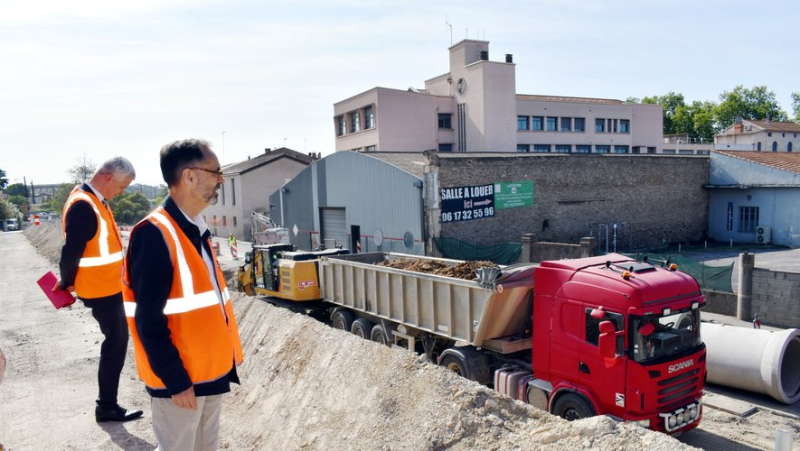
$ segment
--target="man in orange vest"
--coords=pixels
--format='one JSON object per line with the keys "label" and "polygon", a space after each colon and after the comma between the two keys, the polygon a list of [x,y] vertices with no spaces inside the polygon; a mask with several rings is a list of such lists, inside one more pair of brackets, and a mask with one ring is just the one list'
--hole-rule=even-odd
{"label": "man in orange vest", "polygon": [[62,217],[62,227],[65,239],[60,258],[60,280],[52,289],[74,291],[87,307],[91,309],[93,317],[98,321],[104,340],[101,346],[98,374],[99,395],[96,402],[95,417],[97,422],[131,420],[142,416],[142,410],[131,411],[119,406],[117,398],[120,376],[126,356],[129,333],[122,302],[122,244],[116,223],[107,201],[122,193],[135,177],[135,171],[131,163],[125,158],[117,157],[103,163],[89,181],[74,188],[64,206]]}
{"label": "man in orange vest", "polygon": [[211,233],[201,214],[208,205],[216,203],[222,180],[220,163],[207,142],[191,139],[167,144],[160,151],[161,171],[170,193],[162,204],[133,228],[125,261],[123,299],[133,341],[138,373],[152,399],[153,428],[160,450],[215,450],[218,445],[222,394],[230,391],[230,382],[239,383],[236,368],[243,360],[237,325],[226,284],[209,239]]}

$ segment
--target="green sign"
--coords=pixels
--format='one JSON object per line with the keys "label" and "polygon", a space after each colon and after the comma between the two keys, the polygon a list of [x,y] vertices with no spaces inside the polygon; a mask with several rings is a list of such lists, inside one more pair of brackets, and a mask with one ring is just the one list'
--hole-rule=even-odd
{"label": "green sign", "polygon": [[494,197],[496,210],[503,209],[530,206],[534,204],[534,190],[533,181],[525,181],[521,182],[495,183],[495,188]]}

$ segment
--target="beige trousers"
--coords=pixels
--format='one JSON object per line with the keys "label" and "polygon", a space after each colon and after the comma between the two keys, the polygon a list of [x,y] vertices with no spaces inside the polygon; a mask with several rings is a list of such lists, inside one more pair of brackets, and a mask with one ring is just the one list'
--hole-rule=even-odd
{"label": "beige trousers", "polygon": [[212,451],[217,450],[219,441],[219,430],[222,395],[197,397],[197,410],[181,408],[174,405],[171,398],[151,398],[152,416],[153,429],[158,443],[157,451]]}

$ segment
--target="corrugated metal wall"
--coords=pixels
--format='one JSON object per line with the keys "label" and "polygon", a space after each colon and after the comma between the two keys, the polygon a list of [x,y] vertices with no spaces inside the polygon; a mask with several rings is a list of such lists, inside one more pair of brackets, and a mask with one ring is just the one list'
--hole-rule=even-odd
{"label": "corrugated metal wall", "polygon": [[[424,254],[422,231],[422,181],[416,176],[368,155],[352,152],[338,152],[313,164],[284,186],[282,215],[279,191],[270,195],[270,203],[274,205],[272,217],[290,230],[293,244],[302,249],[308,249],[320,243],[320,213],[322,208],[345,208],[348,234],[352,225],[360,225],[362,242],[362,252],[379,250],[376,242],[381,242],[380,250],[420,254]],[[299,231],[296,236],[293,231],[296,224]]]}

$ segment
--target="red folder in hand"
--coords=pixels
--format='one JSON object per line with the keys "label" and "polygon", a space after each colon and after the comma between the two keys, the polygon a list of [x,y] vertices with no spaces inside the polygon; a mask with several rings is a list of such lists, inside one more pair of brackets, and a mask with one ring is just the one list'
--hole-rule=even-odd
{"label": "red folder in hand", "polygon": [[52,289],[59,280],[51,270],[37,281],[37,283],[50,300],[57,310],[58,309],[71,305],[75,302],[74,296],[68,291],[59,289],[56,291],[52,291]]}

